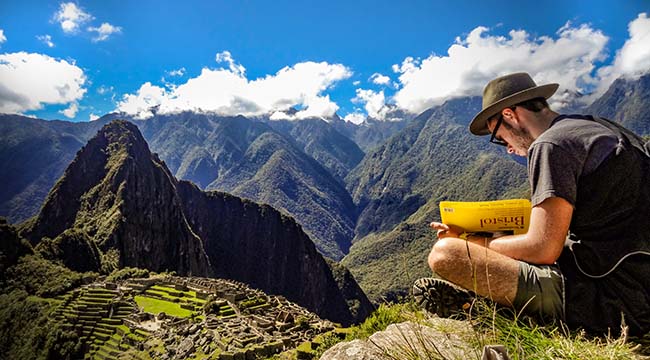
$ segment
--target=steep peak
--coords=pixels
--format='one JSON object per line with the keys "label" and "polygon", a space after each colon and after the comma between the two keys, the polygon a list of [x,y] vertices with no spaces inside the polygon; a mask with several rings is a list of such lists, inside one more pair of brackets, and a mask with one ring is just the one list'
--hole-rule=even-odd
{"label": "steep peak", "polygon": [[[114,120],[104,126],[97,134],[94,138],[89,141],[88,146],[97,145],[102,148],[105,153],[110,156],[115,156],[121,154],[127,154],[132,157],[136,157],[143,156],[148,157],[150,152],[146,140],[144,139],[137,126],[125,120]],[[82,156],[81,151],[78,157]]]}
{"label": "steep peak", "polygon": [[[163,162],[150,152],[147,144],[136,126],[126,121],[117,120],[106,125],[77,153],[76,157],[50,192],[37,218],[28,222],[23,229],[23,234],[34,244],[41,242],[44,237],[55,239],[67,229],[75,229],[89,238],[103,254],[113,254],[110,266],[136,266],[156,271],[173,270],[181,274],[205,275],[209,273],[209,264],[200,240],[190,229],[184,216],[176,190],[176,181]],[[64,246],[61,248],[70,249],[74,247]],[[107,264],[101,263],[105,269]]]}

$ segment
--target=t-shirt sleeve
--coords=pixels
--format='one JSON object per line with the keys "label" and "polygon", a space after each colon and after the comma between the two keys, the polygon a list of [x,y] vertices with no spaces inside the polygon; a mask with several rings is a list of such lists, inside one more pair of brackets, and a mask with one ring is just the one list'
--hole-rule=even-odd
{"label": "t-shirt sleeve", "polygon": [[531,186],[531,200],[532,206],[537,206],[548,198],[555,197],[560,197],[566,200],[575,207],[577,192],[577,182],[582,170],[583,164],[575,155],[552,143],[544,142],[533,144],[529,151],[529,158],[528,169]]}

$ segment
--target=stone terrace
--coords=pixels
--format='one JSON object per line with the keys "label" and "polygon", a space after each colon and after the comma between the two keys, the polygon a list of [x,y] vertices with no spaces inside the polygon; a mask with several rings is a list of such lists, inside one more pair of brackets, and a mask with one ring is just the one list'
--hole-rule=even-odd
{"label": "stone terrace", "polygon": [[118,284],[110,283],[98,283],[75,290],[61,297],[62,305],[53,312],[55,320],[63,323],[64,329],[77,332],[87,350],[87,359],[116,359],[121,358],[144,359],[238,359],[265,358],[296,347],[333,328],[333,324],[288,301],[283,296],[269,296],[242,283],[223,279],[168,277],[126,280]]}

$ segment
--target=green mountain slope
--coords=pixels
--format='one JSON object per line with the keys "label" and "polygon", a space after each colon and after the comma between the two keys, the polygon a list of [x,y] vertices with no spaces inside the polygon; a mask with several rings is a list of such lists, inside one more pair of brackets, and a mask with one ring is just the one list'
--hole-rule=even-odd
{"label": "green mountain slope", "polygon": [[[367,155],[357,168],[346,178],[347,186],[360,211],[355,233],[357,240],[373,232],[389,231],[433,198],[441,200],[457,194],[469,201],[471,196],[475,195],[474,201],[497,197],[504,191],[525,181],[525,169],[504,155],[503,149],[492,147],[483,139],[471,136],[464,124],[476,111],[479,105],[479,98],[465,98],[450,101],[439,107],[431,109],[418,116],[409,126]],[[474,172],[473,177],[469,178],[468,169],[479,164],[485,156],[491,156],[500,163],[489,164],[489,172],[504,167],[512,170],[512,176],[506,176],[493,186],[483,185],[483,177],[490,174],[479,171]]]}
{"label": "green mountain slope", "polygon": [[526,196],[527,187],[525,167],[505,155],[502,148],[490,147],[487,139],[474,137],[467,130],[466,124],[479,106],[477,97],[451,101],[437,108],[430,109],[416,118],[409,126],[369,154],[347,179],[349,188],[361,211],[356,230],[356,241],[342,263],[348,267],[371,300],[376,301],[384,297],[393,298],[405,294],[414,279],[431,274],[425,261],[432,244],[433,235],[428,228],[430,221],[439,220],[438,203],[443,200],[456,200],[473,201]]}
{"label": "green mountain slope", "polygon": [[322,253],[334,259],[340,259],[348,250],[352,238],[355,219],[355,207],[345,188],[315,161],[305,156],[287,140],[278,134],[269,132],[258,137],[249,147],[238,165],[210,184],[208,188],[227,192],[263,203],[267,203],[295,217],[310,236]]}
{"label": "green mountain slope", "polygon": [[290,139],[293,139],[300,148],[323,166],[333,175],[342,182],[344,177],[363,159],[364,153],[354,141],[345,136],[335,129],[333,125],[321,119],[305,119],[298,121],[290,121],[286,120],[276,121],[271,120],[267,121],[270,126]]}
{"label": "green mountain slope", "polygon": [[17,115],[0,115],[0,173],[0,216],[4,216],[14,222],[22,221],[37,213],[48,192],[81,147],[104,124],[100,122],[75,124],[61,121],[44,121]]}

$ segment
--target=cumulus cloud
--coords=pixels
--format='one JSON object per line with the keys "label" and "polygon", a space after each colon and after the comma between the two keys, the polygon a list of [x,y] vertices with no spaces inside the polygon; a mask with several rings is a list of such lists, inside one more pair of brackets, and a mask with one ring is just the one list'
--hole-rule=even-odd
{"label": "cumulus cloud", "polygon": [[0,44],[1,44],[7,41],[7,39],[5,35],[4,34],[4,30],[2,29],[0,29]]}
{"label": "cumulus cloud", "polygon": [[94,121],[100,118],[99,116],[93,113],[92,112],[89,116],[89,121]]}
{"label": "cumulus cloud", "polygon": [[68,108],[61,111],[58,112],[69,118],[75,118],[78,111],[79,110],[78,105],[76,102],[75,103],[71,103]]}
{"label": "cumulus cloud", "polygon": [[399,74],[399,81],[402,88],[395,94],[394,99],[397,106],[413,113],[419,113],[452,97],[474,95],[481,95],[484,85],[490,80],[498,76],[513,72],[524,71],[530,73],[537,83],[558,82],[562,90],[572,93],[585,93],[597,85],[597,79],[592,76],[595,64],[605,58],[605,48],[608,38],[600,31],[585,24],[577,26],[567,23],[552,37],[547,36],[533,37],[524,30],[512,30],[505,36],[492,35],[488,28],[481,26],[473,29],[465,39],[458,38],[444,56],[432,55],[423,60],[407,57],[401,64],[393,65],[393,70]]}
{"label": "cumulus cloud", "polygon": [[153,108],[160,106],[160,105],[169,101],[170,96],[164,88],[152,85],[149,81],[140,87],[136,94],[128,94],[124,95],[122,101],[118,103],[118,110],[130,114],[135,115],[140,118],[147,118],[153,116]]}
{"label": "cumulus cloud", "polygon": [[91,15],[80,8],[75,4],[75,3],[70,2],[66,3],[61,3],[58,11],[54,15],[54,20],[59,23],[62,29],[66,33],[74,33],[79,30],[80,26],[92,20],[94,18]]}
{"label": "cumulus cloud", "polygon": [[366,115],[360,112],[354,112],[345,116],[344,119],[345,121],[353,123],[358,125],[364,122],[366,118]]}
{"label": "cumulus cloud", "polygon": [[370,77],[370,81],[375,84],[380,85],[390,85],[391,82],[390,77],[383,75],[379,73],[375,73]]}
{"label": "cumulus cloud", "polygon": [[97,27],[88,27],[87,31],[98,33],[92,39],[93,42],[98,42],[107,40],[111,35],[121,33],[122,29],[121,27],[112,25],[106,22]]}
{"label": "cumulus cloud", "polygon": [[637,18],[632,21],[628,24],[629,39],[625,42],[623,46],[617,53],[613,65],[601,68],[598,73],[603,79],[599,92],[604,92],[615,79],[621,77],[633,77],[650,72],[650,19],[646,13],[640,13]]}
{"label": "cumulus cloud", "polygon": [[[86,80],[83,70],[75,65],[64,60],[58,60],[48,56],[34,53],[19,52],[15,53],[0,54],[0,112],[7,113],[21,113],[27,111],[41,109],[44,104],[71,104],[75,103],[82,98],[86,91],[83,87]],[[67,114],[71,114],[74,109],[71,105]]]}
{"label": "cumulus cloud", "polygon": [[352,99],[352,102],[357,103],[361,103],[365,104],[364,107],[369,117],[380,120],[383,120],[388,110],[386,106],[386,101],[383,89],[378,92],[371,90],[357,89],[355,98]]}
{"label": "cumulus cloud", "polygon": [[215,55],[215,59],[217,63],[227,63],[230,71],[235,74],[239,76],[244,76],[246,68],[240,64],[236,64],[229,51],[224,51]]}
{"label": "cumulus cloud", "polygon": [[[300,119],[308,117],[331,117],[339,107],[324,92],[338,82],[351,76],[351,71],[343,65],[311,62],[304,62],[283,68],[275,74],[252,80],[246,79],[244,66],[236,63],[228,51],[217,54],[216,61],[227,64],[228,68],[209,69],[203,68],[200,75],[189,79],[186,83],[171,87],[165,88],[146,83],[134,94],[126,94],[117,106],[118,110],[144,118],[152,116],[151,108],[156,107],[157,111],[163,113],[173,113],[186,110],[217,113],[223,115],[250,115],[273,114],[273,119]],[[291,107],[301,108],[296,112],[284,112]]]}
{"label": "cumulus cloud", "polygon": [[52,39],[50,35],[46,34],[47,35],[42,35],[36,36],[37,39],[46,45],[50,48],[52,48],[56,45],[52,42]]}

